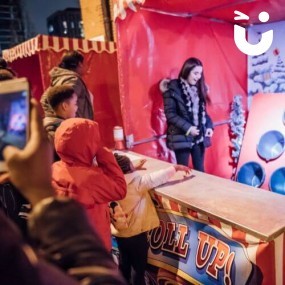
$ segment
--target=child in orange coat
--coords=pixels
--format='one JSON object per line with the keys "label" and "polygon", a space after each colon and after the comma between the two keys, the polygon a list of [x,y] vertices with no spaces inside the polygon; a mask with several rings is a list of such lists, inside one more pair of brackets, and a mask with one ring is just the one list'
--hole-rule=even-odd
{"label": "child in orange coat", "polygon": [[[92,225],[96,230],[109,251],[111,250],[111,244],[110,221],[108,203],[115,200],[119,200],[124,198],[126,194],[126,184],[123,173],[116,162],[113,153],[106,148],[100,146],[101,142],[99,134],[98,124],[91,120],[80,118],[72,118],[62,122],[55,133],[55,148],[61,160],[53,164],[53,171],[52,175],[53,185],[59,195],[73,197],[85,206]],[[96,166],[93,159],[96,159]]]}

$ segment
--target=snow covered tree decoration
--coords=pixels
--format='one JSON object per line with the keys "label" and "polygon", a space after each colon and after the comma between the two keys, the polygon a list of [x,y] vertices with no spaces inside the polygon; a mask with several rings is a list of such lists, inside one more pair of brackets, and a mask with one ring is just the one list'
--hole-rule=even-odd
{"label": "snow covered tree decoration", "polygon": [[272,77],[275,82],[275,83],[277,86],[275,92],[278,93],[284,93],[285,89],[285,66],[283,61],[281,57],[279,49],[275,48],[273,52],[274,56],[278,57],[275,65],[272,70]]}
{"label": "snow covered tree decoration", "polygon": [[243,108],[242,101],[242,96],[240,95],[235,95],[233,99],[233,101],[231,105],[230,122],[230,131],[232,147],[231,156],[233,160],[233,169],[232,178],[234,178],[239,157],[245,129],[245,112]]}
{"label": "snow covered tree decoration", "polygon": [[249,57],[249,63],[248,86],[248,99],[249,107],[251,104],[252,97],[257,93],[285,93],[285,65],[280,52],[278,48],[276,48],[270,53],[264,53],[258,56]]}
{"label": "snow covered tree decoration", "polygon": [[274,82],[272,81],[271,74],[273,64],[269,61],[268,56],[268,54],[264,53],[258,56],[254,56],[250,57],[250,65],[248,77],[248,95],[251,96],[259,92],[263,92],[264,93],[266,88],[267,88],[273,84]]}

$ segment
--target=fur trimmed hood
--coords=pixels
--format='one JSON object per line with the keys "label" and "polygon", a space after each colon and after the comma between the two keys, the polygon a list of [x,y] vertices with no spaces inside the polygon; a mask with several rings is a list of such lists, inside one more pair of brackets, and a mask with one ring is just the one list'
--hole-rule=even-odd
{"label": "fur trimmed hood", "polygon": [[169,84],[171,80],[172,79],[167,78],[163,78],[159,83],[159,88],[162,93],[167,92],[165,91],[169,90]]}
{"label": "fur trimmed hood", "polygon": [[163,94],[168,91],[171,90],[178,94],[180,94],[181,93],[179,81],[178,79],[173,79],[165,78],[161,80],[159,84],[159,88],[162,93]]}

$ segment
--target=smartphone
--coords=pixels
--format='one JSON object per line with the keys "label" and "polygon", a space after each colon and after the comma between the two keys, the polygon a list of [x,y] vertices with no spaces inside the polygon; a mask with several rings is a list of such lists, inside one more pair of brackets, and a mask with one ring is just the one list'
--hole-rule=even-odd
{"label": "smartphone", "polygon": [[15,79],[3,81],[0,81],[0,173],[7,170],[4,160],[3,155],[3,150],[7,145],[11,145],[15,146],[20,149],[24,148],[27,142],[29,136],[29,132],[30,100],[30,92],[29,83],[26,78],[18,78],[20,79]]}

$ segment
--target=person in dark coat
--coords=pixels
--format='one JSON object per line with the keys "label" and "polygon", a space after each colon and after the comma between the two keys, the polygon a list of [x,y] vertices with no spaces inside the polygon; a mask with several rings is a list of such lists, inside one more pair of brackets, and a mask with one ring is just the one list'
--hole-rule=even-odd
{"label": "person in dark coat", "polygon": [[178,79],[172,80],[165,79],[161,81],[160,88],[163,93],[164,109],[167,121],[167,146],[175,152],[177,163],[188,166],[190,156],[192,157],[193,169],[204,172],[204,160],[205,148],[210,146],[210,138],[213,134],[213,124],[211,119],[207,113],[206,104],[208,100],[207,95],[207,89],[204,78],[202,62],[199,59],[191,57],[185,61],[179,74]]}
{"label": "person in dark coat", "polygon": [[85,71],[84,63],[84,59],[83,55],[76,51],[68,51],[62,58],[60,63],[58,67],[54,67],[49,73],[51,80],[50,87],[46,90],[42,96],[40,101],[46,117],[50,117],[54,115],[54,111],[48,101],[48,93],[50,88],[54,86],[66,85],[67,84],[71,86],[74,90],[78,97],[78,109],[76,113],[76,117],[85,118],[92,120],[94,119],[93,102],[93,95],[91,94],[82,78]]}

